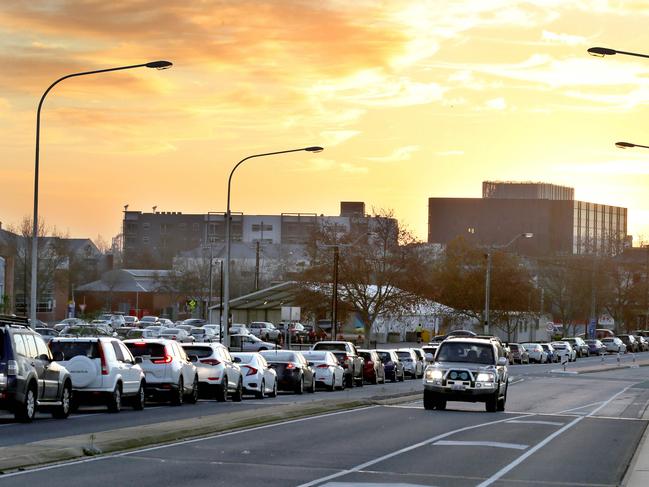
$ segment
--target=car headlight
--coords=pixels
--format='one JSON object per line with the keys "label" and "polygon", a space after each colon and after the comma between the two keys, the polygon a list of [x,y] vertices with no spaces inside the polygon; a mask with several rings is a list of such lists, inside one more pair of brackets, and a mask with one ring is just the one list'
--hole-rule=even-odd
{"label": "car headlight", "polygon": [[442,371],[438,369],[427,369],[425,373],[425,376],[426,380],[438,380],[442,379],[443,375]]}
{"label": "car headlight", "polygon": [[491,373],[479,373],[477,376],[477,382],[493,382],[495,378],[493,374]]}

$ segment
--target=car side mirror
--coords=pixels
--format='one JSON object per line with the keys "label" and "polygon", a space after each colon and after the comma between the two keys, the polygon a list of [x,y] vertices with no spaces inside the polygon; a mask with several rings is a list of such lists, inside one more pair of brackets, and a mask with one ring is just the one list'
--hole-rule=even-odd
{"label": "car side mirror", "polygon": [[135,364],[142,364],[143,362],[143,360],[141,356],[136,356],[138,357],[134,357],[134,360]]}
{"label": "car side mirror", "polygon": [[[57,351],[53,353],[53,361],[64,361],[65,359],[64,355],[62,351]],[[46,359],[49,360],[49,358]]]}
{"label": "car side mirror", "polygon": [[504,366],[508,365],[508,359],[505,357],[499,357],[497,363],[498,366]]}
{"label": "car side mirror", "polygon": [[312,367],[314,366],[314,363],[312,362],[308,362],[308,365]]}

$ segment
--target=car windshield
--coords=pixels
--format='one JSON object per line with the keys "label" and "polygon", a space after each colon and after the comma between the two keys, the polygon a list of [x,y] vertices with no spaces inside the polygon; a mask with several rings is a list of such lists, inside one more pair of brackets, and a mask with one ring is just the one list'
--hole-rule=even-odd
{"label": "car windshield", "polygon": [[163,330],[159,333],[162,335],[171,335],[178,334],[182,332],[182,330],[177,328],[168,328]]}
{"label": "car windshield", "polygon": [[100,354],[97,341],[78,341],[51,341],[49,346],[53,354],[59,352],[63,354],[65,360],[69,360],[74,357],[79,355],[88,357],[93,359],[100,358]]}
{"label": "car windshield", "polygon": [[389,352],[381,351],[377,351],[377,353],[379,356],[382,363],[386,363],[387,362],[392,361],[392,357],[390,353]]}
{"label": "car windshield", "polygon": [[194,355],[199,358],[203,358],[212,355],[213,351],[211,347],[199,346],[183,346],[183,348],[188,355]]}
{"label": "car windshield", "polygon": [[454,341],[442,343],[438,352],[437,361],[458,362],[463,362],[483,364],[493,364],[494,360],[493,347],[489,344],[484,344]]}
{"label": "car windshield", "polygon": [[262,351],[261,354],[265,357],[268,362],[297,362],[298,360],[296,354],[292,352],[288,351]]}
{"label": "car windshield", "polygon": [[397,354],[400,359],[412,359],[412,358],[409,352],[401,351],[396,351]]}
{"label": "car windshield", "polygon": [[303,354],[307,359],[312,360],[325,360],[327,356],[327,352],[325,351],[310,351],[308,352],[304,352]]}
{"label": "car windshield", "polygon": [[134,342],[132,343],[127,343],[125,344],[131,352],[134,357],[143,356],[149,356],[152,358],[161,358],[165,356],[165,345],[161,343]]}

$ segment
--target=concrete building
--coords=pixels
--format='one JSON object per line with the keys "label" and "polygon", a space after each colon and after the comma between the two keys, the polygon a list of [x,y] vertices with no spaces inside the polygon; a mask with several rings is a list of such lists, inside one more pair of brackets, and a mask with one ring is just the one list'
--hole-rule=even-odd
{"label": "concrete building", "polygon": [[627,208],[573,200],[575,191],[571,188],[543,183],[483,182],[483,198],[429,198],[428,231],[428,243],[446,244],[458,236],[463,236],[481,246],[496,246],[506,244],[519,233],[534,232],[534,239],[521,239],[514,244],[514,248],[518,253],[534,256],[558,254],[568,255],[596,253],[606,255],[614,255],[631,245],[631,237],[627,235]]}

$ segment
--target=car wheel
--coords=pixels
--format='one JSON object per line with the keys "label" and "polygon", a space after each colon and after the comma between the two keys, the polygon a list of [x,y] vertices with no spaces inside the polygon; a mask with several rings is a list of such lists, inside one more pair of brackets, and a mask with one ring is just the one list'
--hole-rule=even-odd
{"label": "car wheel", "polygon": [[64,419],[68,417],[71,411],[71,402],[72,394],[71,387],[70,383],[66,382],[63,388],[60,400],[61,405],[55,408],[52,412],[52,416],[56,419]]}
{"label": "car wheel", "polygon": [[140,386],[136,395],[132,401],[132,408],[135,410],[140,411],[144,409],[146,400],[145,387],[144,382],[141,382]]}
{"label": "car wheel", "polygon": [[299,395],[303,394],[304,388],[304,379],[302,375],[299,379],[297,384],[296,385],[294,390],[295,394],[299,394]]}
{"label": "car wheel", "polygon": [[502,398],[497,400],[497,411],[505,411],[505,408],[507,396],[507,388],[506,386],[505,392]]}
{"label": "car wheel", "polygon": [[315,393],[316,391],[316,383],[315,378],[316,377],[312,376],[312,380],[310,388],[306,391],[310,393]]}
{"label": "car wheel", "polygon": [[237,386],[237,388],[235,392],[232,396],[232,401],[236,402],[240,402],[242,401],[243,393],[243,387],[242,380],[240,380]]}
{"label": "car wheel", "polygon": [[16,405],[15,416],[16,419],[22,422],[31,422],[35,416],[36,410],[36,387],[34,384],[30,384],[25,394],[24,402]]}
{"label": "car wheel", "polygon": [[405,372],[402,372],[402,373],[399,379],[400,382],[404,382],[405,380]]}
{"label": "car wheel", "polygon": [[335,374],[332,374],[332,381],[330,385],[328,386],[327,387],[328,391],[334,391],[335,389]]}
{"label": "car wheel", "polygon": [[498,401],[498,391],[497,391],[487,399],[485,405],[487,413],[488,412],[495,412],[497,411]]}
{"label": "car wheel", "polygon": [[426,390],[424,390],[423,399],[424,408],[427,410],[431,410],[435,409],[436,404],[435,395],[432,391]]}
{"label": "car wheel", "polygon": [[186,402],[190,404],[196,404],[198,401],[199,389],[198,382],[198,378],[197,375],[194,379],[192,386],[192,389],[190,394],[186,396]]}
{"label": "car wheel", "polygon": [[260,386],[260,390],[255,393],[255,397],[258,399],[263,400],[265,397],[265,387],[266,389],[265,381],[263,378]]}
{"label": "car wheel", "polygon": [[122,401],[122,394],[121,385],[119,382],[115,387],[109,398],[107,403],[108,411],[112,413],[117,413],[121,411]]}
{"label": "car wheel", "polygon": [[277,380],[274,381],[273,389],[271,393],[269,393],[269,397],[273,398],[277,397]]}
{"label": "car wheel", "polygon": [[222,381],[222,385],[217,385],[216,388],[215,399],[219,402],[223,402],[227,401],[228,393],[228,383],[227,376],[225,376]]}
{"label": "car wheel", "polygon": [[436,409],[442,411],[446,409],[447,401],[444,399],[438,398],[435,403],[435,405]]}
{"label": "car wheel", "polygon": [[361,373],[360,378],[356,379],[355,383],[357,387],[363,387],[364,383],[364,378],[362,372]]}
{"label": "car wheel", "polygon": [[375,370],[373,377],[370,382],[370,383],[374,385],[378,384],[378,375]]}
{"label": "car wheel", "polygon": [[353,376],[352,374],[348,374],[344,379],[346,383],[346,387],[351,388],[353,388],[354,383]]}
{"label": "car wheel", "polygon": [[176,387],[172,389],[171,394],[171,402],[170,400],[172,406],[180,406],[183,404],[184,394],[184,383],[182,377],[181,377]]}

